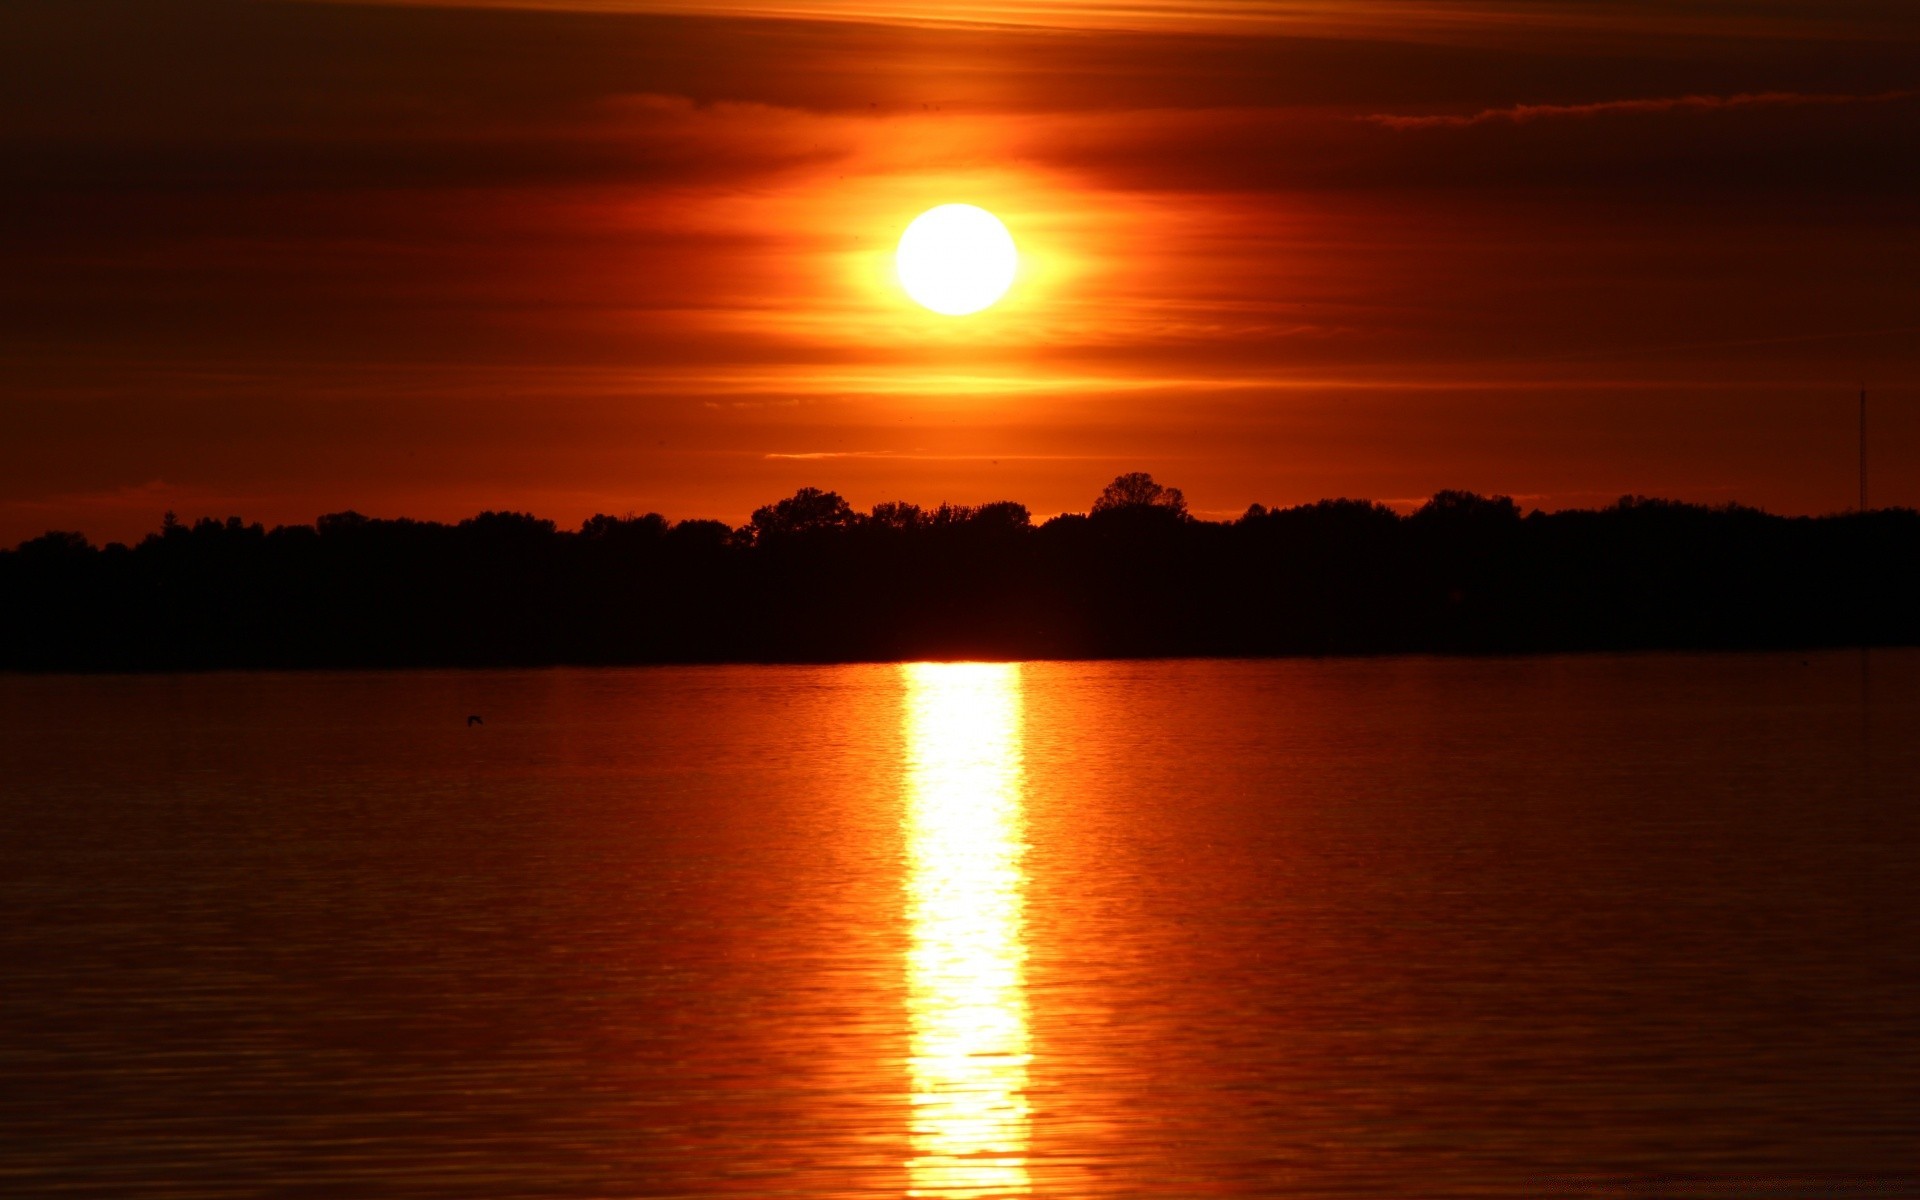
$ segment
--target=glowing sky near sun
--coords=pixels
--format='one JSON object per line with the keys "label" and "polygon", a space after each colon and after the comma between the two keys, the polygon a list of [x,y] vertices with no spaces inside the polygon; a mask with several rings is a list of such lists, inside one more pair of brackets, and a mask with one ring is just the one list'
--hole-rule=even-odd
{"label": "glowing sky near sun", "polygon": [[[934,9],[872,4],[353,5],[202,0],[81,11],[56,0],[23,0],[0,11],[0,174],[0,543],[56,527],[137,537],[165,510],[294,522],[340,508],[445,519],[510,506],[572,522],[601,509],[733,520],[802,484],[837,488],[855,503],[1022,500],[1040,514],[1084,507],[1113,474],[1141,468],[1181,487],[1204,516],[1346,494],[1406,504],[1445,486],[1511,493],[1545,507],[1600,503],[1626,491],[1826,512],[1852,500],[1854,388],[1876,389],[1876,498],[1920,503],[1920,107],[1916,21],[1902,5],[1749,0],[1731,3],[1027,4]],[[925,310],[902,292],[893,251],[915,215],[955,201],[990,209],[1019,244],[1019,278],[1000,301],[960,320]]]}

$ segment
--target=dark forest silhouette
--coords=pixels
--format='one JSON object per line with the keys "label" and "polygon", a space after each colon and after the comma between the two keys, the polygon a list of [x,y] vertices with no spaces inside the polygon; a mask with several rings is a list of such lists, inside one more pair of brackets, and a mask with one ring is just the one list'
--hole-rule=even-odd
{"label": "dark forest silhouette", "polygon": [[1018,502],[925,509],[896,501],[859,513],[836,493],[809,488],[754,512],[748,525],[599,515],[572,532],[520,512],[487,512],[454,525],[342,513],[270,530],[235,519],[166,524],[134,546],[94,547],[78,534],[51,533],[0,554],[0,668],[129,669],[1355,653],[1816,646],[1920,643],[1920,513],[1905,508],[1807,519],[1630,497],[1602,510],[1524,513],[1508,498],[1442,491],[1409,517],[1370,501],[1331,500],[1214,522],[1191,518],[1180,493],[1138,473],[1117,478],[1086,513],[1063,515],[1036,526]]}

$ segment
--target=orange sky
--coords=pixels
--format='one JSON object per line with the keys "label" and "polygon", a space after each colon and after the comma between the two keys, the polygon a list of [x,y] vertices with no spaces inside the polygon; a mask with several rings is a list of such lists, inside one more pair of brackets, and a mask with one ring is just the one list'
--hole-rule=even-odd
{"label": "orange sky", "polygon": [[[572,522],[601,509],[742,520],[751,507],[811,483],[856,502],[1021,499],[1040,514],[1080,508],[1118,471],[1150,469],[1208,516],[1345,494],[1407,504],[1443,486],[1505,492],[1542,507],[1591,505],[1630,491],[1817,513],[1854,498],[1854,387],[1873,389],[1875,502],[1920,504],[1920,20],[1896,2],[1322,3],[887,5],[859,0],[785,4],[363,5],[236,0],[22,0],[0,12],[0,260],[0,543],[58,526],[121,539],[152,529],[162,511],[298,522],[335,509],[446,519],[509,506]],[[995,210],[1022,246],[1022,276],[1001,306],[957,320],[918,310],[891,282],[890,246],[916,212],[950,200]]]}

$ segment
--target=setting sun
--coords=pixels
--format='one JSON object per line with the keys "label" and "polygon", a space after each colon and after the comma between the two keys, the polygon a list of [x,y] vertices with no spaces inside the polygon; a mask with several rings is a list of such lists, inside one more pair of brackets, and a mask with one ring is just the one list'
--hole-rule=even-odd
{"label": "setting sun", "polygon": [[1016,245],[1004,224],[990,212],[969,204],[945,204],[922,213],[903,232],[895,256],[900,283],[911,298],[932,311],[953,316],[972,314],[993,305],[1005,294],[1013,280],[1019,260]]}

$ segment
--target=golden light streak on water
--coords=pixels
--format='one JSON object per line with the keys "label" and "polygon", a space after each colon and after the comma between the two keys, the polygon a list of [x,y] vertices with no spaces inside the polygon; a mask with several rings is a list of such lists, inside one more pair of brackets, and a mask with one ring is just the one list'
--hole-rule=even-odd
{"label": "golden light streak on water", "polygon": [[908,962],[912,1046],[910,1195],[955,1199],[1028,1194],[1029,1107],[1026,1099],[1030,1053],[1025,992],[1023,919],[1025,830],[1021,745],[1021,667],[1017,664],[903,664],[907,758],[908,914],[913,937]]}

